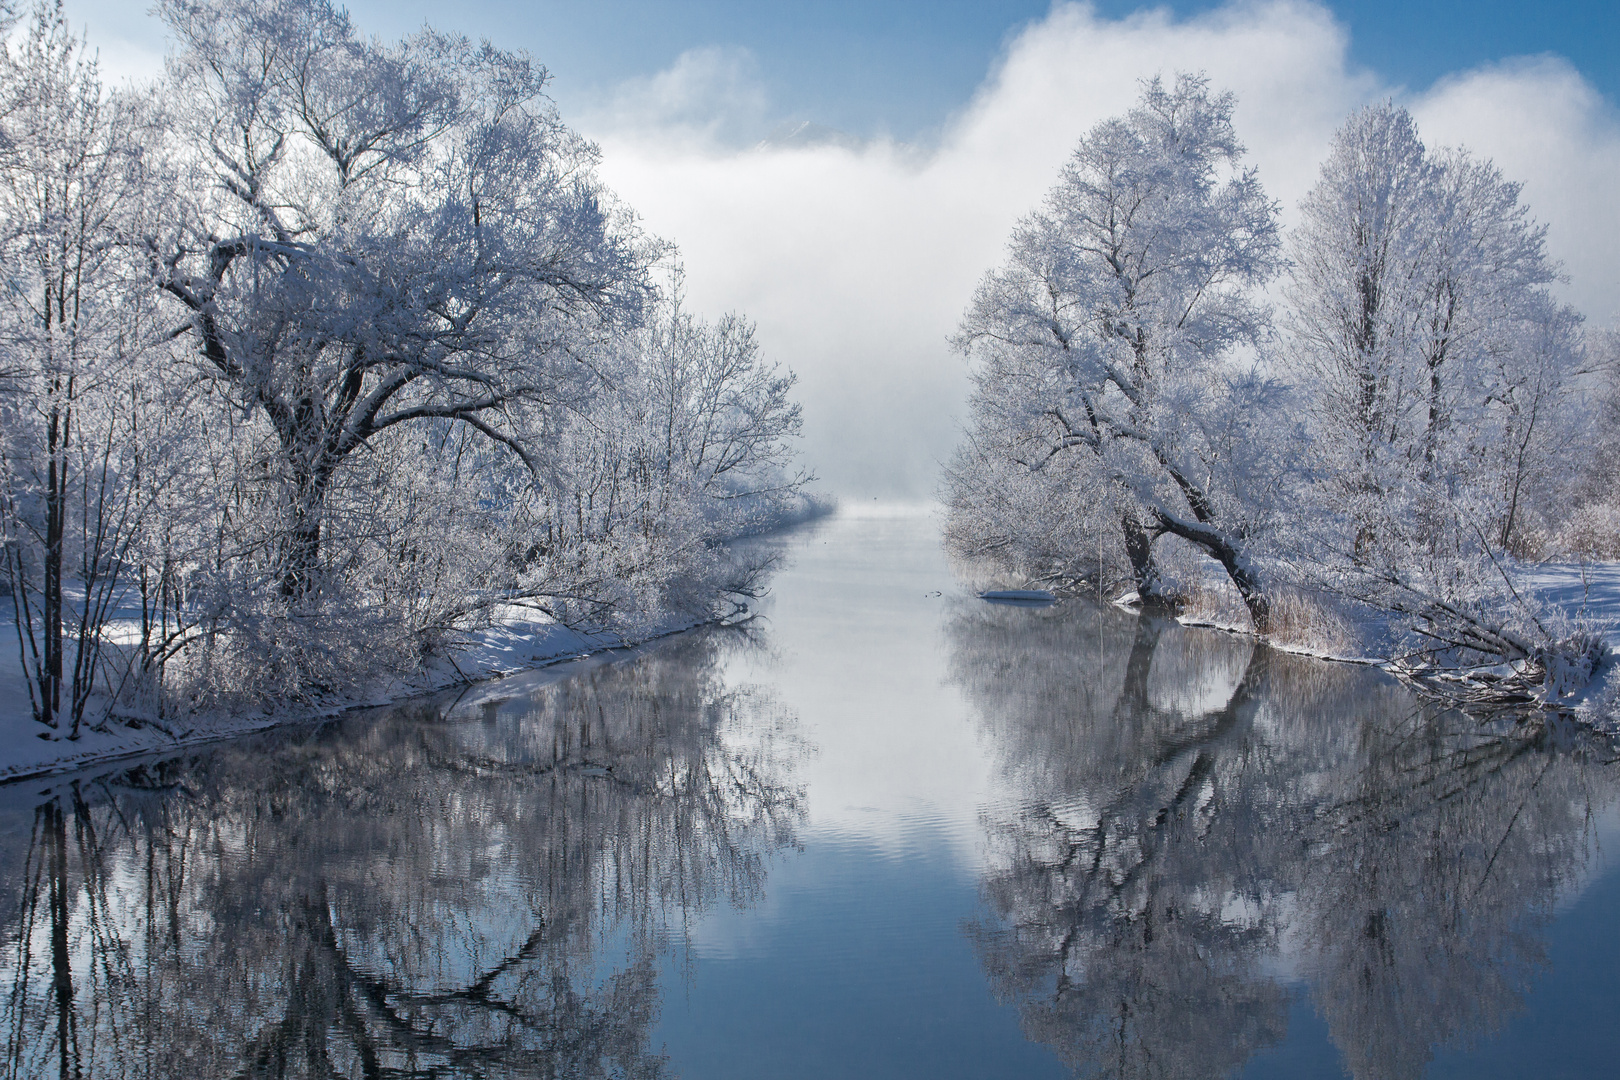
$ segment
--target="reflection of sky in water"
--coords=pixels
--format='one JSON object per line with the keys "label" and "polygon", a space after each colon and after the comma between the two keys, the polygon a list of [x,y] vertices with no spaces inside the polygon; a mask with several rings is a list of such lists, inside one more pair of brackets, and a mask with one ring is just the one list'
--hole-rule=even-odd
{"label": "reflection of sky in water", "polygon": [[[793,559],[770,604],[772,653],[733,660],[739,676],[771,683],[793,707],[817,755],[803,766],[808,792],[803,854],[775,868],[759,905],[712,914],[691,932],[698,964],[684,972],[684,993],[669,997],[658,1034],[695,1075],[1063,1075],[1068,1069],[1016,1031],[1018,990],[985,982],[984,948],[973,949],[963,925],[987,918],[980,878],[1006,870],[985,831],[1026,817],[1033,806],[1070,834],[1097,828],[1110,793],[1129,786],[1130,758],[1158,745],[1136,735],[1169,717],[1184,730],[1229,705],[1245,680],[1251,648],[1241,639],[1167,629],[1153,643],[1134,720],[1114,730],[1065,731],[1065,712],[1116,710],[1131,642],[1128,616],[989,611],[960,595],[930,531],[914,520],[873,515],[829,523],[788,547]],[[1344,1076],[1344,1061],[1311,994],[1343,992],[1312,983],[1333,960],[1317,937],[1349,911],[1324,914],[1322,904],[1358,902],[1313,889],[1312,872],[1336,873],[1330,851],[1358,828],[1356,811],[1337,832],[1310,833],[1311,850],[1283,857],[1287,891],[1255,897],[1211,882],[1181,881],[1180,901],[1209,912],[1223,934],[1264,938],[1246,957],[1254,998],[1237,983],[1216,987],[1235,1012],[1225,1018],[1229,1036],[1256,1008],[1276,1009],[1274,1030],[1261,1030],[1233,1058],[1209,1053],[1202,1066],[1224,1076],[1228,1060],[1246,1076]],[[1496,1008],[1476,1017],[1503,1026],[1497,1039],[1468,1027],[1467,1014],[1412,1026],[1476,1051],[1441,1049],[1430,1073],[1465,1076],[1484,1060],[1600,1062],[1607,1036],[1594,1029],[1551,1048],[1532,1035],[1533,1017],[1565,1011],[1561,998],[1597,991],[1587,964],[1568,982],[1556,949],[1575,923],[1619,913],[1620,874],[1594,866],[1492,867],[1492,875],[1551,874],[1542,892],[1531,880],[1470,902],[1508,908],[1470,923],[1502,938],[1463,964],[1504,960],[1527,975],[1497,986]],[[1263,815],[1280,802],[1308,815],[1374,796],[1361,786],[1382,782],[1356,755],[1381,752],[1447,781],[1426,750],[1412,757],[1410,719],[1353,704],[1379,676],[1332,668],[1324,685],[1309,661],[1285,660],[1293,668],[1270,675],[1269,699],[1249,712],[1231,771],[1254,774],[1251,803],[1221,810],[1254,814],[1237,833],[1278,827]],[[1455,851],[1442,844],[1426,856],[1483,865],[1492,853],[1459,822],[1424,825],[1425,800],[1397,791],[1387,795],[1393,816],[1425,828],[1459,828]],[[1422,1066],[1426,1044],[1420,1038],[1363,1054],[1363,1075]],[[1418,1000],[1376,1003],[1371,1018],[1336,998],[1337,1028],[1373,1039],[1381,1007],[1423,1010]],[[1054,642],[1020,636],[1018,620],[1093,620]],[[1581,794],[1593,800],[1598,847],[1615,831],[1606,778]],[[1446,993],[1447,981],[1398,970],[1390,993]],[[1541,932],[1522,909],[1535,904],[1560,913],[1547,934],[1550,968],[1535,959]],[[1200,1075],[1198,1045],[1181,1047],[1191,1070],[1120,1067],[1119,1075]],[[1514,788],[1487,795],[1503,812],[1477,825],[1483,834],[1512,821]],[[1041,667],[1040,648],[1062,648],[1073,677]],[[1431,952],[1422,962],[1445,967],[1447,942],[1405,942]],[[1413,711],[1400,692],[1382,688],[1383,708]],[[1122,760],[1088,752],[1111,737]],[[1017,907],[990,915],[990,927],[1019,919]],[[1370,721],[1385,733],[1383,749],[1358,726]],[[977,618],[1008,631],[965,631]],[[1559,840],[1574,854],[1578,835]],[[1620,999],[1611,977],[1606,1002]],[[1531,986],[1521,1006],[1513,990]]]}
{"label": "reflection of sky in water", "polygon": [[902,842],[911,822],[926,817],[951,838],[965,860],[976,859],[977,807],[992,789],[992,768],[970,709],[948,682],[949,668],[941,640],[942,616],[959,593],[925,507],[906,514],[872,512],[840,518],[786,544],[790,568],[773,582],[771,595],[760,608],[768,620],[769,653],[734,659],[733,680],[767,681],[794,710],[816,752],[802,767],[810,826],[865,838],[880,847]]}
{"label": "reflection of sky in water", "polygon": [[703,956],[683,984],[677,972],[666,969],[662,1024],[655,1033],[688,1076],[853,1077],[1061,1077],[1068,1074],[1049,1053],[1021,1036],[1016,1009],[995,1003],[961,923],[978,901],[974,875],[959,864],[949,842],[930,847],[924,834],[908,837],[903,852],[857,838],[807,836],[805,854],[772,871],[763,919],[756,910],[715,915],[725,938],[742,946],[731,956]]}
{"label": "reflection of sky in water", "polygon": [[[980,604],[954,583],[926,510],[863,509],[773,543],[789,557],[753,631],[682,635],[622,658],[584,661],[330,726],[210,747],[176,760],[0,789],[0,918],[14,1075],[56,1075],[62,1015],[96,1076],[132,1062],[185,1060],[193,1074],[305,1075],[302,1053],[326,1054],[335,1075],[437,1069],[440,1075],[930,1076],[1226,1076],[1600,1076],[1620,1058],[1620,873],[1605,856],[1620,838],[1613,771],[1575,740],[1549,746],[1509,730],[1430,716],[1377,673],[1255,651],[1245,639],[1144,621],[1079,601],[1038,609]],[[74,1008],[64,1014],[50,990],[58,966],[74,973]],[[53,952],[54,911],[65,911],[66,951]],[[29,918],[31,955],[22,964],[17,926]]]}

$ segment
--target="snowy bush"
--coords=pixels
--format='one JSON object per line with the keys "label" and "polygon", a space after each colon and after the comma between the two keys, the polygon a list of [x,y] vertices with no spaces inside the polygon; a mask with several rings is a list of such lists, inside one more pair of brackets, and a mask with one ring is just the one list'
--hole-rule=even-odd
{"label": "snowy bush", "polygon": [[1606,501],[1586,504],[1572,511],[1567,520],[1550,541],[1549,546],[1553,552],[1570,557],[1581,557],[1609,560],[1620,559],[1620,505]]}

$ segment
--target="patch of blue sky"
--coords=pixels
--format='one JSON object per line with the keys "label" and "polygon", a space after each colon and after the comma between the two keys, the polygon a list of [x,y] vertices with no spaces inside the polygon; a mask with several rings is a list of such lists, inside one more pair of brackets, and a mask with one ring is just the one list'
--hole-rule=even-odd
{"label": "patch of blue sky", "polygon": [[[1012,34],[1051,11],[1046,0],[795,0],[768,4],[750,0],[470,0],[447,8],[433,0],[353,0],[347,5],[361,27],[387,38],[407,33],[426,23],[530,51],[556,75],[555,92],[566,114],[588,107],[621,83],[671,68],[684,52],[718,48],[735,54],[767,93],[771,105],[761,124],[808,120],[856,135],[926,139],[971,99]],[[1325,5],[1349,36],[1349,60],[1390,87],[1421,91],[1447,76],[1519,57],[1553,54],[1564,57],[1613,104],[1620,99],[1620,5],[1608,0],[1547,0],[1533,5],[1517,0],[1340,0]],[[161,52],[162,31],[154,19],[117,0],[70,0],[70,14],[106,52],[130,45],[150,59]],[[1096,14],[1112,20],[1158,10],[1182,19],[1208,15],[1226,5],[1200,0],[1147,4],[1126,0],[1094,0]]]}
{"label": "patch of blue sky", "polygon": [[[590,5],[554,0],[485,0],[459,5],[453,18],[469,33],[491,33],[529,48],[558,75],[558,95],[566,101],[596,94],[619,82],[670,67],[682,52],[712,46],[747,51],[779,112],[864,136],[888,134],[906,140],[936,129],[967,102],[994,63],[1007,37],[1051,9],[1043,0],[890,0],[884,3],[832,0],[764,4],[748,0],[598,0]],[[1450,74],[1518,57],[1552,53],[1566,58],[1612,102],[1620,99],[1620,5],[1600,0],[1550,0],[1530,6],[1516,0],[1344,0],[1326,5],[1350,36],[1350,60],[1392,86],[1421,90]],[[399,32],[435,15],[436,5],[417,0],[401,4],[359,0],[351,7],[369,26],[390,21]],[[1122,19],[1143,11],[1166,10],[1178,19],[1206,15],[1224,5],[1204,0],[1174,0],[1166,5],[1100,0],[1092,5],[1105,18]]]}

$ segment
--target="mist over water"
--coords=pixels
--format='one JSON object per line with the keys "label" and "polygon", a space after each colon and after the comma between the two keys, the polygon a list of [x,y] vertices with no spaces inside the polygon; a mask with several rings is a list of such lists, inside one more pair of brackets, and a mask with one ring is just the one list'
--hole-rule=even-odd
{"label": "mist over water", "polygon": [[0,790],[0,980],[6,984],[7,1075],[972,1076],[1480,1075],[1601,1071],[1618,1047],[1609,1016],[1620,1001],[1619,872],[1610,864],[1618,777],[1610,747],[1428,711],[1379,673],[1276,653],[1248,641],[1073,600],[1041,609],[985,604],[954,584],[928,514],[880,505],[773,540],[787,562],[754,623],[685,634],[620,657],[569,664],[323,725]]}

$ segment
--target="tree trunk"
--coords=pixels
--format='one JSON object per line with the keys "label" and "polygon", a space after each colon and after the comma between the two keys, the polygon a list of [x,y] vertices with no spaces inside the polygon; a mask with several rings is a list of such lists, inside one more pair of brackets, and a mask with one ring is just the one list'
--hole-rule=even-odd
{"label": "tree trunk", "polygon": [[52,728],[59,728],[63,664],[63,565],[68,477],[65,449],[70,432],[71,414],[64,416],[61,408],[53,405],[47,429],[46,529],[42,589],[44,663],[38,674],[40,689],[40,721]]}
{"label": "tree trunk", "polygon": [[1138,594],[1140,607],[1143,612],[1153,614],[1174,613],[1174,598],[1165,593],[1162,579],[1153,555],[1152,546],[1159,533],[1145,526],[1135,514],[1127,512],[1121,519],[1126,551],[1130,562]]}
{"label": "tree trunk", "polygon": [[283,557],[283,569],[280,590],[282,596],[289,600],[304,599],[314,589],[320,564],[322,525],[328,476],[318,473],[297,476],[290,501],[288,530]]}
{"label": "tree trunk", "polygon": [[1264,636],[1270,633],[1270,605],[1263,581],[1240,549],[1229,537],[1212,526],[1190,523],[1158,510],[1157,515],[1162,530],[1177,535],[1199,547],[1221,564],[1243,600],[1251,616],[1257,634]]}
{"label": "tree trunk", "polygon": [[320,506],[300,506],[294,510],[286,544],[283,574],[280,587],[282,596],[289,599],[299,599],[308,595],[314,587],[320,556],[321,524]]}
{"label": "tree trunk", "polygon": [[1271,632],[1269,598],[1258,576],[1244,558],[1232,547],[1224,546],[1221,552],[1210,552],[1219,561],[1238,590],[1249,611],[1257,634],[1263,637]]}

